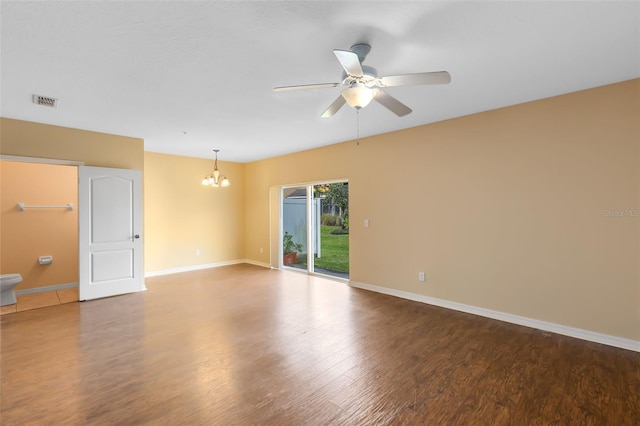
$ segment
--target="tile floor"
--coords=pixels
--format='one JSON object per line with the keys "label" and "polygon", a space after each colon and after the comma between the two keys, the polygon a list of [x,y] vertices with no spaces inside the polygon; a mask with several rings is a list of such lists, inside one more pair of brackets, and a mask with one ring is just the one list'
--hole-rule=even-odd
{"label": "tile floor", "polygon": [[0,308],[0,315],[2,315],[56,305],[75,302],[79,300],[78,293],[78,288],[69,288],[65,289],[45,292],[20,295],[17,296],[17,303],[12,305],[2,306]]}

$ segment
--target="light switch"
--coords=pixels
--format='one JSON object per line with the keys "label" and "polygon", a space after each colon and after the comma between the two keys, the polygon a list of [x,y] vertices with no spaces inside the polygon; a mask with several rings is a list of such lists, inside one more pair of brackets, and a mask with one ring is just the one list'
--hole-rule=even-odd
{"label": "light switch", "polygon": [[365,219],[364,222],[364,227],[367,228],[369,227],[369,219]]}

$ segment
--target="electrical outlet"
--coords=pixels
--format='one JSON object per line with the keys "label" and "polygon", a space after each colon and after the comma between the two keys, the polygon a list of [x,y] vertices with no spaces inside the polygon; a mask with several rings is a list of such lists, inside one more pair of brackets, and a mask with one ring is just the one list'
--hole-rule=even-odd
{"label": "electrical outlet", "polygon": [[196,249],[196,256],[200,256],[200,250],[198,249]]}
{"label": "electrical outlet", "polygon": [[424,282],[425,280],[425,273],[423,272],[419,272],[418,277],[419,281]]}

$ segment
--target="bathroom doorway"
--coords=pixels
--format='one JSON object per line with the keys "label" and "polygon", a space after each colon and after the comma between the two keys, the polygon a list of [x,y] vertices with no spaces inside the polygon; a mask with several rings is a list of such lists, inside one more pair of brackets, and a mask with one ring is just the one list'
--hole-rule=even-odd
{"label": "bathroom doorway", "polygon": [[[141,237],[142,223],[141,171],[133,170],[87,167],[78,162],[0,155],[0,208],[2,216],[0,263],[3,273],[21,273],[24,281],[15,288],[19,299],[15,311],[20,310],[20,295],[24,301],[38,299],[35,307],[50,306],[54,301],[85,300],[136,291],[145,290],[142,263],[143,241]],[[81,255],[88,248],[80,244],[79,228],[90,236],[92,256]],[[93,245],[97,231],[94,218],[99,216],[105,219],[96,226],[102,227],[106,239]],[[130,248],[118,251],[113,245],[123,240],[130,240]],[[93,292],[78,293],[79,284],[92,286]],[[80,197],[83,185],[92,188],[91,196]],[[91,261],[90,273],[79,267],[82,261]],[[124,218],[125,225],[118,228],[114,218]],[[128,220],[122,206],[127,204],[131,207]],[[106,188],[101,195],[92,190],[100,187]],[[84,182],[90,174],[93,179],[90,184]],[[121,261],[125,258],[130,258],[128,265]],[[123,199],[130,201],[123,204],[116,201]],[[3,308],[0,312],[7,313],[9,309]],[[119,285],[127,280],[128,286]]]}
{"label": "bathroom doorway", "polygon": [[0,162],[0,204],[1,208],[0,233],[0,273],[21,273],[23,280],[15,289],[20,302],[12,308],[3,307],[3,312],[25,310],[78,300],[78,176],[76,164],[54,164],[42,162],[29,162],[22,159],[8,160],[3,156]]}

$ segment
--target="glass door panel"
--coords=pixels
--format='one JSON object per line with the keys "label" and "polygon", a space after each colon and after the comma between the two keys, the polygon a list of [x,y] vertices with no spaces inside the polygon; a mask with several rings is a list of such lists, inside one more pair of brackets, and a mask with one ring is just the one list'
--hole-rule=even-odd
{"label": "glass door panel", "polygon": [[319,184],[313,186],[313,207],[314,239],[315,247],[313,261],[313,272],[348,279],[349,275],[349,231],[348,208],[348,182],[337,182],[339,183]]}
{"label": "glass door panel", "polygon": [[283,255],[282,264],[285,267],[290,267],[298,269],[307,270],[308,263],[307,256],[308,251],[307,204],[307,186],[299,186],[297,187],[286,187],[282,189],[282,251]]}

